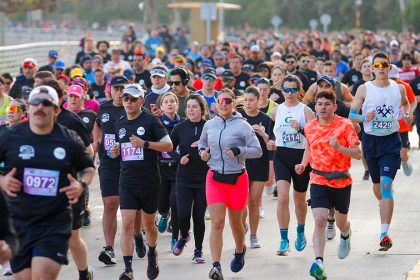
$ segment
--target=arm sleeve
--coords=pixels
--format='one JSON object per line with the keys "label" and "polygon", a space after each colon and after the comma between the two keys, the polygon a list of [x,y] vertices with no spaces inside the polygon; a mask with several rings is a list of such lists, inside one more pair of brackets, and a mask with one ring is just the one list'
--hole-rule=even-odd
{"label": "arm sleeve", "polygon": [[3,194],[1,190],[0,191],[0,240],[4,240],[10,247],[12,251],[12,255],[14,256],[18,250],[18,239],[10,221],[9,214]]}

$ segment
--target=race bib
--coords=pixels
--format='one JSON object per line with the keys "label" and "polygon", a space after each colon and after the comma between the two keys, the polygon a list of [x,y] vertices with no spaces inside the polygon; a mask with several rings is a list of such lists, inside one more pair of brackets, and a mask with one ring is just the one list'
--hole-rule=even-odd
{"label": "race bib", "polygon": [[125,143],[122,143],[121,146],[121,153],[122,161],[129,161],[144,160],[143,148],[137,148],[133,147],[131,143],[129,142]]}
{"label": "race bib", "polygon": [[373,132],[380,135],[388,135],[392,132],[393,122],[392,118],[374,118],[376,119],[372,120],[372,132]]}
{"label": "race bib", "polygon": [[115,134],[105,134],[104,137],[104,147],[105,151],[107,151],[114,146],[115,142],[116,142],[115,139]]}
{"label": "race bib", "polygon": [[58,171],[42,169],[32,168],[25,168],[24,171],[23,182],[24,192],[31,195],[46,196],[56,196],[57,194],[58,185],[60,172]]}
{"label": "race bib", "polygon": [[283,141],[284,146],[289,147],[295,146],[301,143],[300,135],[297,131],[293,130],[288,130],[290,131],[284,131],[282,135]]}

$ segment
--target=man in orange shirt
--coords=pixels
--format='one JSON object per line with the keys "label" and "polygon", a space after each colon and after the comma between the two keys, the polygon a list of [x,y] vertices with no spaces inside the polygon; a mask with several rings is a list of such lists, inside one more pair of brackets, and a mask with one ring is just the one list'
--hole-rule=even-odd
{"label": "man in orange shirt", "polygon": [[301,174],[310,162],[312,169],[310,174],[311,190],[310,188],[311,206],[315,221],[315,228],[313,238],[314,249],[316,258],[310,269],[310,275],[317,280],[327,279],[323,263],[323,257],[326,240],[325,231],[329,209],[334,207],[336,223],[341,232],[341,236],[337,254],[340,259],[347,257],[351,248],[350,242],[351,234],[350,223],[348,219],[348,213],[350,201],[352,180],[349,171],[351,164],[351,158],[361,159],[360,142],[350,120],[338,116],[334,114],[337,108],[335,95],[327,92],[322,91],[317,94],[315,99],[316,103],[315,107],[317,118],[307,123],[304,129],[307,144],[301,164],[295,166],[297,174]]}
{"label": "man in orange shirt", "polygon": [[[409,157],[408,152],[410,145],[408,133],[412,130],[412,125],[407,123],[402,119],[398,120],[399,126],[399,132],[402,144],[401,152],[400,152],[403,171],[406,176],[411,176],[413,169],[411,165],[408,161]],[[398,84],[402,84],[405,88],[408,101],[410,104],[410,111],[413,116],[417,106],[415,95],[410,85],[406,82],[400,79],[400,75],[398,67],[396,65],[392,65],[392,67],[388,74],[388,77],[393,80]]]}

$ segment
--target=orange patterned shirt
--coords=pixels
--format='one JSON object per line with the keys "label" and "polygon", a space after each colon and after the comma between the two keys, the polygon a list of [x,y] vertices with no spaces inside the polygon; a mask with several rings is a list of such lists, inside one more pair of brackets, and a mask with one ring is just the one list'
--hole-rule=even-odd
{"label": "orange patterned shirt", "polygon": [[[351,158],[333,148],[329,143],[330,138],[336,138],[339,144],[347,148],[353,147],[360,144],[357,134],[350,120],[336,115],[330,125],[323,125],[318,122],[318,118],[316,118],[307,123],[304,129],[306,138],[311,151],[310,156],[310,164],[312,168],[323,172],[344,171],[349,171],[351,164]],[[349,186],[352,182],[351,176],[346,179],[332,179],[328,180],[324,177],[310,172],[310,183],[337,188],[343,188]]]}

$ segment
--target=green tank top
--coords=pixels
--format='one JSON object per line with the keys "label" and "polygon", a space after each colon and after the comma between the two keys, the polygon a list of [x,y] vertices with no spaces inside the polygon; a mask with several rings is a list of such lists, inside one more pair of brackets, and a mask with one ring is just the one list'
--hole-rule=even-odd
{"label": "green tank top", "polygon": [[9,96],[5,95],[3,95],[3,103],[4,104],[0,105],[0,124],[4,124],[4,123],[6,120],[6,111],[8,104],[9,106],[10,100],[11,100]]}

